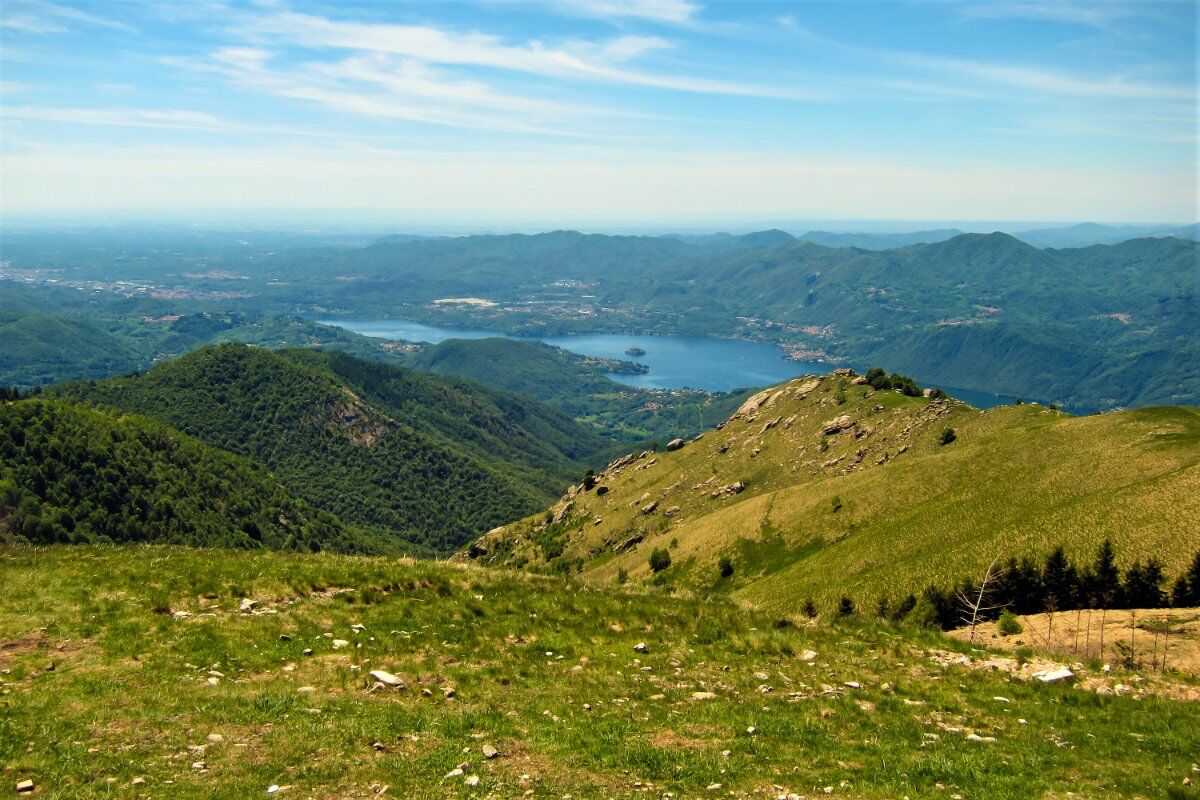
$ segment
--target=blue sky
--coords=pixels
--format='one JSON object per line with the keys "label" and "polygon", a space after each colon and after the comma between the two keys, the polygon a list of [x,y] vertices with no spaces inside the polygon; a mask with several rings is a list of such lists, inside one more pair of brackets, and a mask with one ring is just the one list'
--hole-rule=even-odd
{"label": "blue sky", "polygon": [[362,210],[433,224],[690,224],[795,219],[1194,221],[1197,217],[1196,5],[1192,3],[940,2],[703,2],[699,0],[619,0],[374,3],[284,1],[4,0],[0,17],[0,206],[6,213],[97,212]]}

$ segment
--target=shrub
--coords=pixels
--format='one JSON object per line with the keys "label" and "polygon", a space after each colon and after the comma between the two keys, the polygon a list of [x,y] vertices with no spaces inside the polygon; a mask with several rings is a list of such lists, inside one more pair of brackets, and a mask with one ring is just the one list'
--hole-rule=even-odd
{"label": "shrub", "polygon": [[671,564],[671,558],[669,553],[666,549],[658,548],[652,551],[649,557],[649,565],[652,571],[657,574],[667,569]]}
{"label": "shrub", "polygon": [[838,603],[837,614],[840,617],[847,617],[853,615],[855,612],[855,607],[851,598],[843,596]]}
{"label": "shrub", "polygon": [[1015,615],[1011,611],[1006,609],[999,618],[997,626],[1000,633],[1005,636],[1009,636],[1019,634],[1023,632],[1023,627]]}
{"label": "shrub", "polygon": [[618,570],[617,580],[618,584],[624,584],[628,582],[628,571],[623,567]]}
{"label": "shrub", "polygon": [[731,559],[728,557],[720,557],[718,564],[719,575],[723,578],[730,578],[734,573],[734,568]]}
{"label": "shrub", "polygon": [[811,619],[817,617],[817,609],[814,601],[810,598],[806,598],[802,605],[802,612],[804,616]]}
{"label": "shrub", "polygon": [[953,428],[947,428],[940,434],[939,441],[941,445],[947,445],[956,440],[957,434]]}

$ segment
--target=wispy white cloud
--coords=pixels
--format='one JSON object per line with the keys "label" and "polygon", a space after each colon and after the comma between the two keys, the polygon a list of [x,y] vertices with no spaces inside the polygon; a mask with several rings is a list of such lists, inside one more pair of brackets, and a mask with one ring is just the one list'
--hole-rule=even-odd
{"label": "wispy white cloud", "polygon": [[961,16],[968,19],[1024,19],[1036,21],[1049,21],[1083,25],[1104,29],[1110,28],[1118,20],[1136,15],[1137,10],[1127,3],[1105,2],[1083,2],[1079,0],[1050,0],[1046,2],[1006,2],[999,0],[995,2],[982,2],[964,3],[954,6]]}
{"label": "wispy white cloud", "polygon": [[122,22],[68,6],[34,0],[23,2],[11,0],[0,7],[0,27],[27,33],[42,34],[62,33],[68,31],[73,23],[89,26],[132,32],[134,28]]}
{"label": "wispy white cloud", "polygon": [[283,126],[246,124],[217,117],[205,112],[174,109],[105,109],[27,105],[2,105],[0,109],[0,121],[20,120],[81,125],[196,131],[212,133],[267,134],[319,139],[355,139],[372,137]]}
{"label": "wispy white cloud", "polygon": [[604,19],[617,19],[634,18],[663,23],[683,24],[692,21],[701,11],[701,5],[685,0],[557,0],[553,5],[575,14]]}
{"label": "wispy white cloud", "polygon": [[665,41],[654,37],[620,37],[606,42],[572,46],[549,46],[537,39],[513,45],[495,36],[478,32],[460,33],[429,25],[410,25],[343,21],[309,14],[288,11],[251,17],[239,31],[243,34],[313,49],[329,48],[394,54],[436,64],[475,66],[549,77],[592,80],[644,86],[685,92],[811,100],[812,93],[790,89],[728,81],[692,75],[672,75],[634,70],[621,66],[621,62],[665,46]]}
{"label": "wispy white cloud", "polygon": [[481,81],[456,79],[439,73],[421,62],[372,52],[333,62],[316,61],[274,70],[269,63],[277,54],[272,50],[250,47],[226,47],[213,52],[208,60],[166,59],[167,63],[190,70],[220,74],[244,89],[320,105],[345,114],[407,121],[433,125],[559,136],[602,135],[579,129],[580,118],[622,114],[583,105],[544,100],[501,92]]}

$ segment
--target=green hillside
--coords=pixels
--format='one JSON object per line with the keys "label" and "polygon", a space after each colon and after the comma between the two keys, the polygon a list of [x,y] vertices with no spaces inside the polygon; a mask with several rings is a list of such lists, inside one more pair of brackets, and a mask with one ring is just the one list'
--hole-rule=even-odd
{"label": "green hillside", "polygon": [[617,441],[631,441],[672,438],[681,432],[696,433],[723,419],[739,405],[747,392],[734,393],[645,389],[622,384],[605,374],[613,365],[543,343],[498,338],[490,339],[449,339],[414,354],[409,362],[417,369],[458,375],[534,397],[563,411],[586,427],[592,428]]}
{"label": "green hillside", "polygon": [[[0,755],[6,790],[29,779],[37,797],[161,797],[233,800],[259,796],[306,797],[496,798],[801,797],[1025,800],[1031,797],[1183,797],[1200,741],[1193,703],[1173,699],[1196,690],[1185,678],[1079,664],[1080,686],[1049,685],[981,667],[993,654],[935,634],[867,624],[797,625],[726,602],[626,593],[505,570],[404,560],[148,547],[0,548]],[[375,669],[403,686],[376,685]]]}
{"label": "green hillside", "polygon": [[[1155,555],[1173,578],[1200,546],[1200,415],[1195,408],[1151,408],[1078,418],[1033,404],[980,411],[956,401],[905,396],[894,390],[876,391],[845,371],[828,376],[799,378],[755,396],[724,425],[673,452],[643,453],[616,462],[596,477],[596,489],[574,489],[549,510],[473,543],[471,553],[482,562],[579,571],[589,580],[612,584],[620,578],[731,593],[779,613],[795,613],[811,597],[826,611],[844,594],[864,604],[980,576],[993,557],[1043,557],[1060,544],[1076,561],[1089,561],[1102,539],[1111,538],[1122,563]],[[669,553],[671,566],[654,577],[647,561],[656,548]],[[734,574],[720,578],[717,562],[728,557]],[[947,429],[957,437],[943,445]]]}
{"label": "green hillside", "polygon": [[366,551],[380,547],[326,513],[311,508],[260,466],[140,417],[104,412],[69,400],[31,399],[0,403],[0,538],[37,543],[152,542],[221,547]]}
{"label": "green hillside", "polygon": [[314,505],[382,537],[433,552],[450,551],[480,533],[542,506],[584,468],[578,460],[604,442],[552,409],[525,398],[454,379],[425,375],[340,355],[301,351],[282,354],[241,345],[225,345],[199,350],[140,375],[54,387],[53,392],[148,416],[216,446],[253,459],[274,471],[282,483]]}

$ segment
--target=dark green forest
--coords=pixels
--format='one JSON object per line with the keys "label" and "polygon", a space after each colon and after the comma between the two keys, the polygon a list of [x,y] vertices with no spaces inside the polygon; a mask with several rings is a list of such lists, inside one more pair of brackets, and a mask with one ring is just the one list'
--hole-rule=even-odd
{"label": "dark green forest", "polygon": [[89,406],[64,399],[34,398],[0,404],[0,537],[38,543],[119,543],[150,542],[204,546],[350,552],[380,552],[387,543],[372,540],[298,498],[264,468],[139,416],[99,411]]}
{"label": "dark green forest", "polygon": [[423,553],[449,553],[478,534],[544,507],[585,469],[582,459],[606,442],[553,409],[523,397],[452,378],[422,374],[339,355],[299,351],[281,354],[242,345],[221,345],[197,351],[141,374],[96,382],[79,382],[52,388],[52,393],[144,415],[267,467],[298,496],[381,539],[404,543]]}

